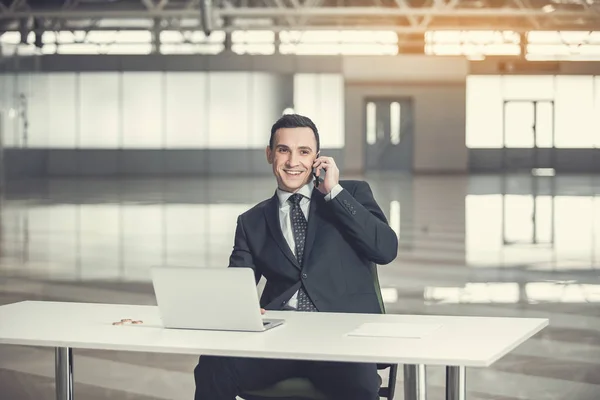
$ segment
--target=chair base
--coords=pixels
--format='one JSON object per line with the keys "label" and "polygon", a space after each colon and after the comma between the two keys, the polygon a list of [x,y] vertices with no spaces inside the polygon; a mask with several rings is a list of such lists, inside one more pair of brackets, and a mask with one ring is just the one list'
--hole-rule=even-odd
{"label": "chair base", "polygon": [[[306,378],[290,378],[279,382],[272,386],[261,390],[251,391],[244,393],[239,396],[245,400],[328,400],[328,398],[320,391]],[[388,387],[381,387],[382,380],[380,375],[379,380],[380,387],[379,396],[391,399],[389,396],[390,392]]]}
{"label": "chair base", "polygon": [[244,393],[239,396],[245,400],[328,400],[326,396],[321,392],[306,378],[290,378],[279,382],[272,386],[261,390],[251,391]]}

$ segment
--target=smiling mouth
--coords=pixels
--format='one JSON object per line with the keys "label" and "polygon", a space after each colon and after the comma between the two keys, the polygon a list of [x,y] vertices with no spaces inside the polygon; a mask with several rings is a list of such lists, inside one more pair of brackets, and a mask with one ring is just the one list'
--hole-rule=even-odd
{"label": "smiling mouth", "polygon": [[296,171],[284,170],[284,171],[287,175],[294,176],[299,176],[304,172],[300,171]]}

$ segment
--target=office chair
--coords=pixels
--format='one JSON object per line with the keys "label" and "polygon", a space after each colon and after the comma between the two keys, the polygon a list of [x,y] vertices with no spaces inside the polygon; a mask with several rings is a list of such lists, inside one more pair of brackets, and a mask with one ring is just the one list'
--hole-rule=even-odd
{"label": "office chair", "polygon": [[[321,392],[306,378],[290,378],[281,381],[265,389],[245,392],[238,396],[245,400],[328,400],[328,398]],[[395,390],[398,366],[397,364],[377,364],[378,370],[383,370],[390,368],[387,387],[380,387],[379,394],[379,396],[389,400],[393,400]],[[377,270],[377,266],[375,265],[371,270],[376,291],[382,312],[385,314],[385,307],[381,293]],[[382,383],[380,376],[380,386]]]}

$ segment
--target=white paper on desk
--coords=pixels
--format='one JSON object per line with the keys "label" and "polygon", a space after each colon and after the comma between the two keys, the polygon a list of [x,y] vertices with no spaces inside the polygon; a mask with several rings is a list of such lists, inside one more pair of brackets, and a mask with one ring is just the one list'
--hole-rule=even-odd
{"label": "white paper on desk", "polygon": [[349,336],[383,337],[404,338],[422,338],[428,335],[440,327],[440,324],[398,323],[365,323],[347,334]]}

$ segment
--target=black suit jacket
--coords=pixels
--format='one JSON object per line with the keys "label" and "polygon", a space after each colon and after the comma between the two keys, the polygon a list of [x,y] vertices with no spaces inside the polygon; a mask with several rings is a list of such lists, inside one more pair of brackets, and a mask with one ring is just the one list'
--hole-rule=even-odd
{"label": "black suit jacket", "polygon": [[282,234],[279,219],[279,201],[277,195],[260,203],[238,217],[234,246],[229,263],[229,267],[245,267],[254,269],[257,284],[262,275],[266,278],[266,284],[260,302],[262,308],[280,311],[302,283],[319,311],[332,312],[381,313],[380,305],[375,291],[371,269],[376,264],[388,264],[397,257],[398,243],[396,234],[390,227],[383,212],[375,201],[368,183],[361,181],[340,181],[343,190],[333,199],[326,203],[324,195],[315,188],[311,197],[303,264],[298,262]]}

